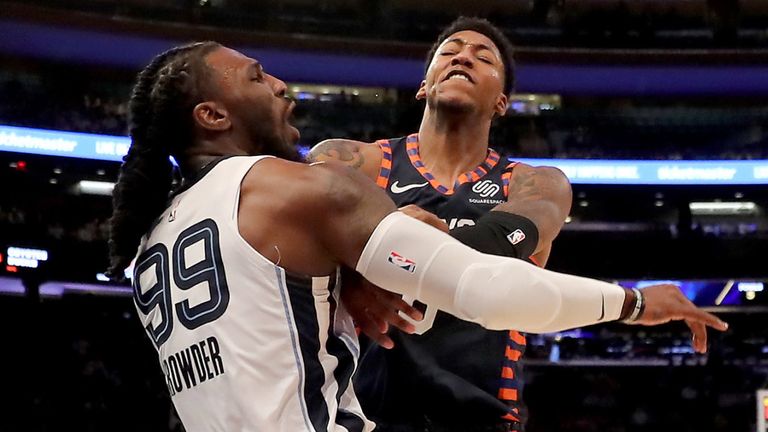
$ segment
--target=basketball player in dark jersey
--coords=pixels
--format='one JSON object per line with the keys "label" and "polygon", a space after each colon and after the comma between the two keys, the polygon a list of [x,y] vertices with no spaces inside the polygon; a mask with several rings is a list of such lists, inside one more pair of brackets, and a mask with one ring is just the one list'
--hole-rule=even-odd
{"label": "basketball player in dark jersey", "polygon": [[[276,157],[293,158],[299,133],[288,121],[294,103],[285,97],[286,84],[267,73],[258,61],[211,41],[174,48],[156,57],[139,75],[130,100],[131,145],[115,188],[110,229],[110,276],[121,275],[135,257],[133,284],[137,314],[157,353],[174,404],[187,431],[284,431],[369,432],[375,425],[364,416],[350,383],[359,350],[350,315],[338,301],[337,276],[340,265],[352,268],[376,285],[430,303],[457,316],[496,329],[512,327],[547,332],[622,318],[650,326],[674,319],[692,319],[724,330],[725,323],[693,306],[672,284],[647,288],[644,294],[600,281],[546,271],[516,260],[480,253],[422,222],[403,214],[381,190],[357,171],[334,163],[303,164]],[[170,197],[172,173],[170,155],[178,162],[183,183]],[[489,226],[468,227],[480,236]]]}
{"label": "basketball player in dark jersey", "polygon": [[[557,169],[512,163],[489,147],[488,138],[493,118],[506,114],[508,94],[512,91],[514,70],[510,43],[498,29],[483,19],[459,18],[441,34],[429,54],[426,75],[415,97],[427,101],[419,132],[405,137],[368,144],[346,140],[327,140],[317,145],[310,153],[311,160],[338,159],[363,171],[383,188],[399,207],[410,205],[409,211],[418,213],[420,208],[435,214],[450,229],[459,229],[454,235],[482,252],[502,254],[504,249],[460,232],[495,207],[512,216],[509,241],[517,245],[516,256],[544,267],[552,244],[570,211],[571,191],[567,178]],[[381,321],[389,321],[410,333],[414,328],[393,313],[399,309],[414,317],[416,312],[392,299],[392,308],[372,308],[360,299],[389,298],[388,294],[360,282],[357,288],[344,293],[343,299],[353,310],[358,306],[362,330],[390,351],[373,345],[363,357],[355,386],[366,414],[378,422],[381,431],[521,431],[526,415],[521,399],[523,385],[521,359],[527,342],[523,334],[516,331],[491,331],[426,306],[424,322],[416,323],[416,335],[394,330],[383,336]],[[699,352],[704,349],[701,339],[694,344]]]}

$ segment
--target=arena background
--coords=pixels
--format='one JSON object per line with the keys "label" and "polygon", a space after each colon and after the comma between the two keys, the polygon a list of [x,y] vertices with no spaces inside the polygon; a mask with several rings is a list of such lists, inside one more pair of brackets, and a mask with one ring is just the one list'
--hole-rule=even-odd
{"label": "arena background", "polygon": [[0,304],[2,401],[1,431],[182,431],[172,409],[153,350],[136,319],[129,287],[102,281],[106,264],[106,221],[110,213],[110,188],[127,145],[125,112],[131,81],[139,69],[161,50],[188,40],[214,39],[258,57],[269,72],[285,80],[300,104],[295,116],[304,149],[327,137],[346,137],[365,140],[405,135],[418,129],[422,106],[414,100],[427,48],[443,26],[461,14],[487,17],[504,30],[517,46],[518,88],[509,112],[492,130],[492,145],[537,163],[561,166],[574,183],[574,209],[554,249],[549,268],[639,286],[653,280],[673,280],[698,304],[712,308],[732,324],[727,334],[712,334],[709,354],[694,355],[682,324],[650,329],[612,324],[529,338],[526,398],[530,408],[529,432],[558,431],[755,431],[768,415],[768,400],[755,395],[768,385],[768,264],[768,3],[764,0],[419,0],[174,0],[62,0],[0,1]]}

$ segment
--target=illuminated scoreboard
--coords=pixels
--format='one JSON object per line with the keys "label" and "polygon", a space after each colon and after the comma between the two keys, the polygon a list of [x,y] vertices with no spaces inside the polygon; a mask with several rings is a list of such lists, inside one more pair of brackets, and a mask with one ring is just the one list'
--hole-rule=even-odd
{"label": "illuminated scoreboard", "polygon": [[758,390],[757,393],[757,432],[768,432],[768,390]]}
{"label": "illuminated scoreboard", "polygon": [[[28,248],[24,247],[9,246],[6,250],[4,267],[6,272],[11,273],[17,273],[21,269],[37,269],[44,263],[48,261],[49,253],[47,250],[43,249]],[[0,262],[2,259],[2,255],[0,255]]]}

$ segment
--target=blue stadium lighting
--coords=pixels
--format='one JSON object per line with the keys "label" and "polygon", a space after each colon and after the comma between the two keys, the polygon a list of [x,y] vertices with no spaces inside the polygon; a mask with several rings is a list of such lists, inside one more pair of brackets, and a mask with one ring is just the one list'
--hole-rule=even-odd
{"label": "blue stadium lighting", "polygon": [[[676,160],[672,161],[648,160],[544,159],[530,159],[524,158],[515,160],[535,166],[555,166],[564,171],[573,184],[658,185],[741,185],[768,184],[768,160],[717,160],[695,161]],[[0,151],[120,162],[130,146],[130,138],[126,137],[46,130],[8,126],[0,126]]]}
{"label": "blue stadium lighting", "polygon": [[737,284],[738,291],[743,292],[762,292],[764,289],[764,282],[741,282]]}
{"label": "blue stadium lighting", "polygon": [[130,138],[126,137],[36,129],[8,126],[0,126],[0,151],[4,151],[29,154],[78,158],[111,161],[122,161],[122,157],[126,154],[130,145]]}
{"label": "blue stadium lighting", "polygon": [[597,160],[575,159],[523,159],[514,159],[533,166],[554,166],[562,170],[574,184],[692,185],[737,185],[768,184],[768,160],[662,160]]}

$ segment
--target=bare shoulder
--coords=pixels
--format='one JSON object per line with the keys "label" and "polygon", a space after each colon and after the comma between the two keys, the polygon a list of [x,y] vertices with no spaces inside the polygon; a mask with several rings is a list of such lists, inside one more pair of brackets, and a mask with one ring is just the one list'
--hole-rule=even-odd
{"label": "bare shoulder", "polygon": [[361,171],[368,177],[375,180],[378,176],[382,158],[382,152],[380,146],[375,143],[367,143],[359,141],[346,139],[329,139],[321,142],[314,146],[310,151],[308,157],[308,162],[333,161],[340,162],[348,166]]}
{"label": "bare shoulder", "polygon": [[540,199],[545,197],[551,199],[555,198],[570,199],[572,192],[570,181],[563,171],[558,168],[550,166],[544,166],[534,167],[523,163],[519,163],[515,165],[510,178],[509,193],[509,197],[536,199]]}
{"label": "bare shoulder", "polygon": [[248,172],[241,186],[241,203],[252,201],[266,212],[284,215],[311,216],[328,211],[337,206],[355,202],[364,191],[375,186],[360,173],[342,164],[318,162],[312,164],[298,163],[276,158],[268,158],[259,162]]}
{"label": "bare shoulder", "polygon": [[[298,163],[274,158],[266,158],[254,164],[241,183],[237,225],[241,236],[252,248],[271,261],[290,271],[310,275],[326,275],[333,271],[339,262],[352,262],[355,257],[344,254],[360,253],[367,237],[363,233],[351,231],[367,213],[366,197],[377,192],[385,197],[385,193],[358,171],[337,163],[324,162],[313,164]],[[336,245],[347,246],[354,252],[345,252],[341,249],[333,249]]]}
{"label": "bare shoulder", "polygon": [[396,210],[394,203],[389,199],[384,191],[358,171],[342,164],[330,162],[320,162],[309,164],[292,162],[275,158],[261,160],[253,166],[242,182],[238,214],[238,227],[243,238],[255,249],[274,262],[279,262],[287,269],[305,274],[320,275],[328,274],[340,261],[353,266],[376,223],[387,214]]}
{"label": "bare shoulder", "polygon": [[519,163],[514,166],[513,175],[516,172],[523,172],[529,175],[534,175],[542,177],[555,182],[566,184],[571,184],[565,173],[559,168],[552,166],[539,166],[535,167],[524,163]]}

